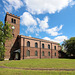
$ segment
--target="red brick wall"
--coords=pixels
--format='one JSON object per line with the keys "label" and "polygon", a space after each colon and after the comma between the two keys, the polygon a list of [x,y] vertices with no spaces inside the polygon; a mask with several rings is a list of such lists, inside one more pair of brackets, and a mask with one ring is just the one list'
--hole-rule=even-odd
{"label": "red brick wall", "polygon": [[[24,55],[24,59],[31,58],[40,58],[40,46],[41,48],[41,58],[58,58],[59,54],[58,53],[59,49],[60,49],[58,44],[56,43],[52,43],[52,50],[51,47],[51,41],[50,43],[48,42],[42,42],[41,40],[41,47],[40,44],[40,39],[39,41],[35,39],[34,40],[30,39],[23,37],[25,38],[21,38],[21,59],[23,59],[23,53]],[[28,49],[30,52],[30,56],[26,56],[26,53]],[[30,47],[27,47],[27,41],[31,42],[30,43]],[[35,48],[35,44],[37,41],[38,44],[38,48]],[[35,52],[37,49],[38,52],[38,56],[35,56]],[[45,48],[43,50],[42,47],[42,43],[44,43]],[[50,49],[48,49],[48,44],[50,44]],[[44,56],[42,56],[42,51],[44,51]],[[50,52],[50,56],[48,56],[48,52]],[[54,46],[56,46],[56,50],[55,51]],[[56,57],[55,55],[56,52]],[[24,50],[24,54],[23,52]]]}
{"label": "red brick wall", "polygon": [[[12,38],[14,39],[8,40],[5,42],[5,50],[6,48],[5,55],[5,60],[7,60],[11,58],[11,52],[12,50],[16,50],[17,48],[17,44],[18,40],[17,37],[20,31],[20,18],[11,14],[7,13],[5,19],[5,24],[7,22],[16,28],[13,30],[14,37]],[[12,23],[11,24],[11,20],[12,18],[16,20],[16,24]],[[11,34],[12,34],[12,33],[11,32]]]}

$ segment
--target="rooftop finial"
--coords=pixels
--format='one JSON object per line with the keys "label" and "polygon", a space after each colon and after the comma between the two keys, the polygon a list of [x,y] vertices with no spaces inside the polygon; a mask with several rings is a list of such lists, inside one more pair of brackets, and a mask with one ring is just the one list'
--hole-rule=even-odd
{"label": "rooftop finial", "polygon": [[9,14],[9,12],[6,13]]}

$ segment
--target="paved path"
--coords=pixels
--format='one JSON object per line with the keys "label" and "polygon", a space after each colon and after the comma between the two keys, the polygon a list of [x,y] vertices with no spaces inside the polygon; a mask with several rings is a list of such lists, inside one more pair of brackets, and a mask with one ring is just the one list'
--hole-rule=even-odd
{"label": "paved path", "polygon": [[5,68],[12,69],[16,69],[29,70],[49,70],[62,71],[75,71],[75,69],[60,69],[48,68],[22,68],[10,67],[0,66],[0,68]]}

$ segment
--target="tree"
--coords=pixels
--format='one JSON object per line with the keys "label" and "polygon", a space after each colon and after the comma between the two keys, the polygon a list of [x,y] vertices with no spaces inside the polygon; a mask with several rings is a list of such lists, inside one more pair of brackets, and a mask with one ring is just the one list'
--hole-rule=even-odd
{"label": "tree", "polygon": [[69,40],[65,40],[64,43],[63,43],[67,54],[71,56],[71,55],[75,56],[75,37],[71,37]]}
{"label": "tree", "polygon": [[7,39],[8,40],[12,38],[12,34],[10,33],[12,33],[11,26],[13,25],[11,25],[6,22],[5,25],[0,21],[0,60],[4,60],[5,47],[5,43]]}

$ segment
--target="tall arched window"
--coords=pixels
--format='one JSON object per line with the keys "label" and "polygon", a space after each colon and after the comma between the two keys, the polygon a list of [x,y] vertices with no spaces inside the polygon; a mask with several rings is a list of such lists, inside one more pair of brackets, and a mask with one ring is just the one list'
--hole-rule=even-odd
{"label": "tall arched window", "polygon": [[14,22],[12,17],[11,22],[12,24]]}
{"label": "tall arched window", "polygon": [[27,50],[26,55],[29,56],[30,56],[30,52],[31,51]]}
{"label": "tall arched window", "polygon": [[38,43],[35,43],[35,48],[38,48]]}
{"label": "tall arched window", "polygon": [[42,56],[44,56],[44,51],[42,51]]}
{"label": "tall arched window", "polygon": [[44,44],[42,44],[42,48],[44,49]]}
{"label": "tall arched window", "polygon": [[38,56],[38,52],[36,50],[35,52],[35,56]]}
{"label": "tall arched window", "polygon": [[48,45],[48,49],[50,49],[50,45]]}
{"label": "tall arched window", "polygon": [[30,47],[30,42],[28,40],[27,45],[27,47]]}
{"label": "tall arched window", "polygon": [[55,51],[56,50],[56,46],[54,46]]}
{"label": "tall arched window", "polygon": [[14,18],[14,22],[16,25],[16,20]]}
{"label": "tall arched window", "polygon": [[48,52],[48,56],[50,56],[50,52]]}
{"label": "tall arched window", "polygon": [[56,57],[56,53],[55,51],[55,55]]}

